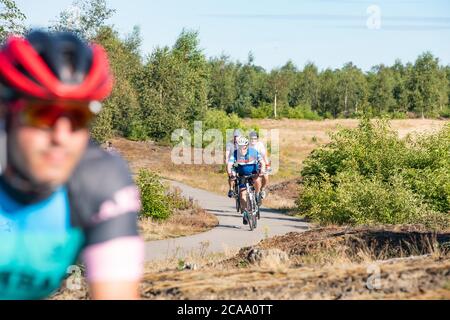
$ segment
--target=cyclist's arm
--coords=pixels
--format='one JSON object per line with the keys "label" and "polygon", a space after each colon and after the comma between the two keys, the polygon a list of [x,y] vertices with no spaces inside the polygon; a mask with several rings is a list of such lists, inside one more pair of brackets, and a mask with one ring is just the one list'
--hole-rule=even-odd
{"label": "cyclist's arm", "polygon": [[74,178],[69,188],[70,192],[72,210],[78,213],[73,217],[78,219],[75,223],[81,226],[84,231],[86,242],[82,255],[83,260],[86,266],[86,274],[93,299],[135,299],[139,297],[138,289],[143,270],[144,249],[142,239],[138,236],[137,225],[137,216],[140,206],[139,195],[124,161],[116,156],[111,155],[102,150],[93,150],[91,158],[84,161],[75,173]]}
{"label": "cyclist's arm", "polygon": [[228,144],[227,142],[226,146],[225,159],[226,163],[228,163],[230,157],[232,152],[232,147],[229,142]]}
{"label": "cyclist's arm", "polygon": [[264,173],[266,170],[266,162],[264,158],[264,156],[262,156],[258,151],[257,159],[258,163],[259,161],[261,173]]}
{"label": "cyclist's arm", "polygon": [[263,158],[266,165],[266,167],[269,163],[269,159],[268,154],[266,147],[263,142],[260,141],[258,142],[260,146],[259,150],[260,148],[260,153]]}
{"label": "cyclist's arm", "polygon": [[228,161],[227,164],[227,170],[228,176],[231,176],[232,172],[232,169],[235,162],[235,157],[233,152],[232,155],[231,153]]}

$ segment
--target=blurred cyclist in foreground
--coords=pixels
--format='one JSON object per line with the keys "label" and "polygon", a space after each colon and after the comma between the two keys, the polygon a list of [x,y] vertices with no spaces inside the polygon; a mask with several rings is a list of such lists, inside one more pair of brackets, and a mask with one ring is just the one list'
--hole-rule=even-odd
{"label": "blurred cyclist in foreground", "polygon": [[0,50],[0,114],[5,124],[7,147],[7,162],[0,178],[0,299],[37,299],[46,297],[59,288],[67,273],[68,267],[76,263],[80,252],[83,259],[92,299],[134,299],[139,297],[138,286],[142,274],[143,256],[143,243],[137,232],[137,213],[140,208],[139,196],[125,162],[116,156],[112,156],[90,142],[88,127],[95,114],[100,111],[100,102],[110,94],[113,81],[105,51],[98,45],[88,45],[72,34],[33,31],[26,38],[11,37]]}

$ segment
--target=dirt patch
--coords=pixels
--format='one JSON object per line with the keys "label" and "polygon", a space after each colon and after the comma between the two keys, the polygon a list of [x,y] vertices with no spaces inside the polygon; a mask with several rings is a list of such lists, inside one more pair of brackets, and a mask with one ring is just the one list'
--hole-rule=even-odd
{"label": "dirt patch", "polygon": [[299,190],[299,186],[301,179],[290,179],[285,181],[271,185],[269,185],[267,189],[270,193],[272,195],[283,197],[286,199],[293,200],[295,201],[297,199]]}
{"label": "dirt patch", "polygon": [[378,270],[379,282],[371,286],[370,280],[374,273],[368,272],[369,266],[365,265],[349,266],[339,269],[329,267],[321,269],[308,268],[298,269],[287,269],[282,271],[257,269],[208,272],[197,271],[175,272],[167,272],[147,276],[143,286],[142,297],[150,299],[216,299],[220,300],[235,299],[359,299],[375,299],[442,298],[446,299],[450,298],[450,292],[446,287],[450,274],[450,258],[439,262],[429,258],[386,265],[380,265]]}
{"label": "dirt patch", "polygon": [[404,226],[400,227],[390,226],[375,228],[360,227],[356,228],[330,227],[315,229],[301,233],[293,232],[261,241],[257,246],[242,248],[234,258],[222,262],[229,265],[238,266],[251,262],[257,252],[278,249],[288,255],[292,265],[305,265],[305,258],[317,257],[329,255],[330,262],[335,262],[335,256],[345,257],[353,262],[360,262],[364,260],[385,260],[395,258],[433,254],[438,249],[440,254],[446,255],[450,250],[450,233],[440,233],[428,231],[418,226]]}
{"label": "dirt patch", "polygon": [[150,299],[352,299],[450,299],[450,233],[435,233],[412,226],[399,227],[361,228],[352,229],[340,227],[321,228],[302,233],[292,233],[264,240],[255,246],[241,249],[234,257],[218,262],[210,263],[197,270],[166,270],[162,272],[147,273],[142,284],[142,297]]}

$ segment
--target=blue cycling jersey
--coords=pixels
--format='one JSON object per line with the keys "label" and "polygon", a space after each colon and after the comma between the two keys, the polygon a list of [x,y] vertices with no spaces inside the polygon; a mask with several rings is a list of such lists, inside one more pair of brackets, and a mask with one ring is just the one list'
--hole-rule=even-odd
{"label": "blue cycling jersey", "polygon": [[[75,263],[81,251],[88,247],[121,237],[137,236],[136,212],[120,204],[115,206],[118,199],[115,194],[134,184],[125,163],[119,158],[110,155],[96,147],[91,146],[86,153],[69,182],[44,199],[33,200],[11,188],[0,175],[0,299],[37,299],[45,297],[60,287],[61,282],[68,274],[68,268]],[[107,210],[103,208],[114,208],[109,212],[116,212],[120,214],[98,218],[98,213]],[[135,199],[119,199],[126,203]]]}
{"label": "blue cycling jersey", "polygon": [[10,299],[33,299],[49,295],[54,289],[58,288],[62,280],[66,275],[66,268],[75,263],[78,253],[84,242],[84,236],[80,228],[70,226],[70,212],[67,192],[66,188],[61,188],[47,199],[31,205],[23,205],[10,198],[0,185],[0,297]]}
{"label": "blue cycling jersey", "polygon": [[253,148],[248,148],[247,152],[244,154],[239,150],[235,150],[232,156],[230,156],[229,163],[235,164],[237,173],[241,176],[245,175],[249,175],[257,173],[259,169],[259,163],[261,160],[261,156],[257,150]]}

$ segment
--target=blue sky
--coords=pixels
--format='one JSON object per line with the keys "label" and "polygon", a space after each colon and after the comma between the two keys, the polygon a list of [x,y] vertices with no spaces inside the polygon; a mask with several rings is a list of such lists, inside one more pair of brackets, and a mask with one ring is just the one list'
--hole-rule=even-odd
{"label": "blue sky", "polygon": [[[199,30],[201,47],[208,56],[216,56],[225,53],[233,59],[246,60],[249,52],[254,52],[255,63],[269,69],[281,66],[290,58],[299,68],[309,61],[316,63],[321,69],[329,67],[334,68],[341,67],[345,62],[352,61],[364,70],[368,70],[372,66],[380,63],[391,64],[398,58],[405,62],[415,60],[418,55],[425,51],[430,51],[441,60],[441,64],[450,64],[450,0],[382,0],[376,1],[354,0],[190,0],[107,0],[108,5],[117,10],[110,22],[123,34],[130,32],[134,25],[140,25],[143,41],[142,52],[149,53],[157,46],[172,45],[183,28]],[[27,17],[27,24],[34,26],[45,26],[57,17],[60,12],[71,4],[73,0],[15,0]],[[377,18],[376,11],[380,9],[380,28],[367,28],[368,19]],[[371,5],[376,5],[375,11],[366,12]]]}

